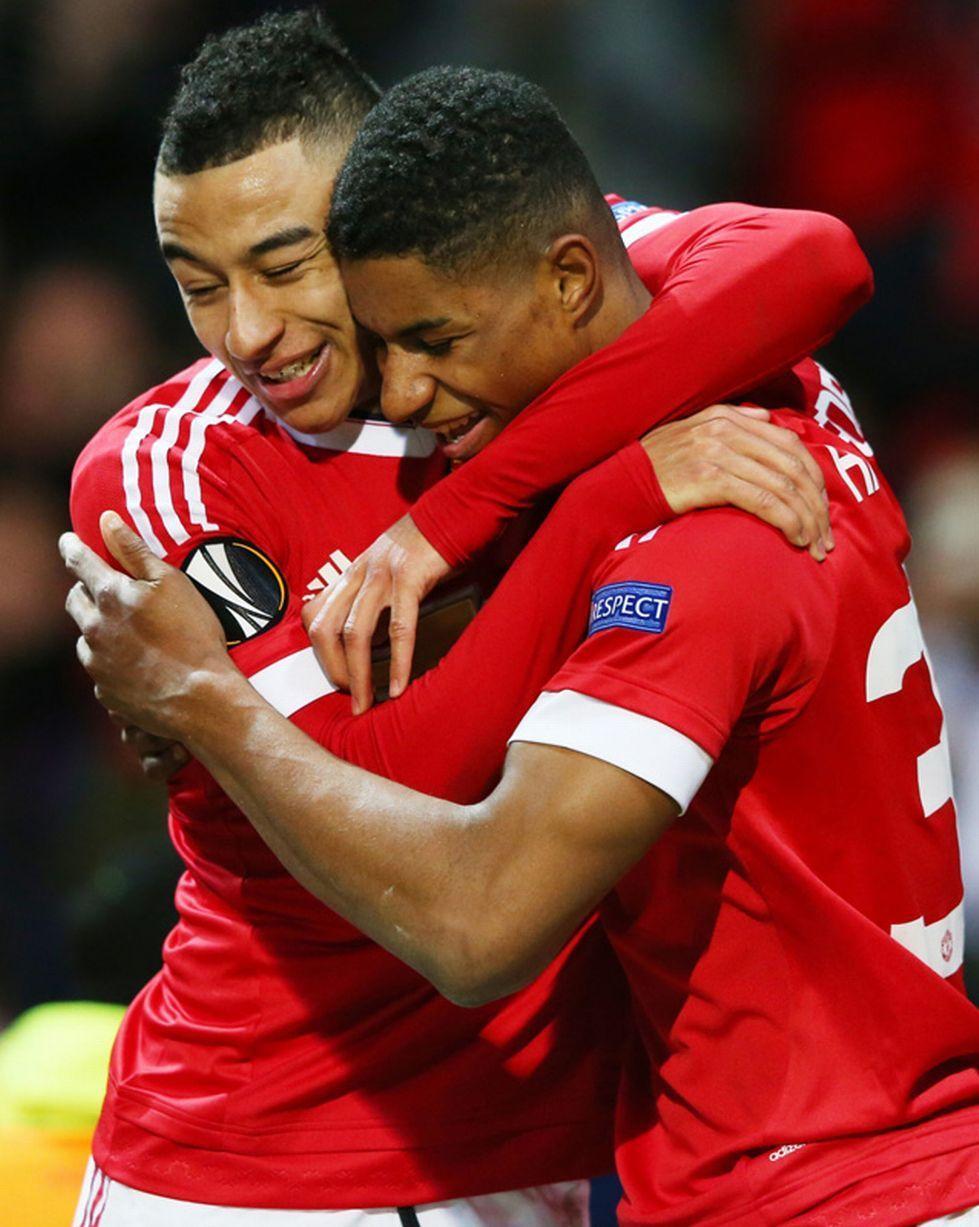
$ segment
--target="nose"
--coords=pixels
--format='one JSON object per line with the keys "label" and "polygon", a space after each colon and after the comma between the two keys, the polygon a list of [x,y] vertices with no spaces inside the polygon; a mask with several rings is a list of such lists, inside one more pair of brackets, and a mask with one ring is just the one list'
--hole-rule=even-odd
{"label": "nose", "polygon": [[244,363],[256,363],[261,361],[270,353],[282,335],[283,325],[281,318],[264,302],[261,295],[254,292],[249,288],[239,288],[231,294],[226,343],[227,350],[232,357]]}
{"label": "nose", "polygon": [[402,422],[415,417],[422,418],[430,406],[436,391],[436,382],[433,377],[425,372],[417,356],[397,352],[392,348],[378,357],[382,378],[381,397],[381,410],[391,422]]}

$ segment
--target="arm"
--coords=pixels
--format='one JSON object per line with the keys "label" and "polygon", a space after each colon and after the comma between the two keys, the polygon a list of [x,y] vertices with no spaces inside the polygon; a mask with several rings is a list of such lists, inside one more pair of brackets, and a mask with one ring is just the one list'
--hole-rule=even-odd
{"label": "arm", "polygon": [[[791,433],[767,422],[765,411],[718,407],[668,427],[577,480],[565,493],[478,618],[440,665],[415,682],[397,703],[384,704],[361,719],[352,719],[346,697],[324,693],[325,681],[311,658],[292,600],[281,623],[232,650],[232,658],[247,677],[278,661],[303,660],[303,688],[311,700],[295,710],[267,686],[262,689],[275,706],[319,743],[349,761],[422,790],[457,800],[483,798],[497,779],[506,738],[548,677],[578,642],[587,619],[587,582],[598,560],[630,530],[646,530],[678,511],[732,501],[767,518],[797,541],[803,521],[776,493],[805,451]],[[456,736],[437,756],[430,753],[431,729],[444,723],[450,712]],[[811,518],[822,500],[814,481],[809,481],[808,507],[799,504],[799,515]],[[125,737],[160,754],[157,741],[132,730]]]}
{"label": "arm", "polygon": [[670,797],[644,780],[589,756],[551,746],[519,745],[510,750],[502,783],[484,802],[463,806],[436,799],[366,773],[327,754],[229,677],[203,684],[192,695],[175,726],[186,730],[193,750],[240,807],[289,871],[313,894],[420,973],[456,1004],[477,1006],[519,990],[546,967],[613,886],[671,823],[679,809]]}
{"label": "arm", "polygon": [[[331,595],[320,650],[330,676],[342,687],[352,684],[359,704],[368,704],[365,648],[383,608],[392,607],[392,693],[399,693],[409,674],[417,606],[438,580],[493,538],[506,520],[541,492],[563,482],[657,424],[761,382],[824,343],[871,294],[870,268],[846,225],[822,214],[723,204],[696,210],[643,234],[649,218],[670,217],[650,211],[628,217],[622,233],[638,271],[655,296],[651,308],[619,340],[575,366],[522,413],[495,442],[422,496],[411,511],[361,556]],[[582,404],[604,403],[609,365],[633,395],[617,400],[615,414],[581,413]],[[344,637],[352,642],[348,650],[331,644]]]}
{"label": "arm", "polygon": [[[184,742],[252,821],[281,862],[307,889],[434,982],[451,1000],[474,1005],[514,991],[543,969],[603,895],[675,813],[675,805],[655,789],[618,769],[554,748],[519,747],[510,754],[506,779],[486,802],[469,808],[416,793],[335,759],[266,703],[228,659],[220,627],[181,573],[164,565],[131,534],[122,537],[121,562],[146,576],[138,585],[109,568],[73,538],[65,547],[99,605],[73,589],[72,612],[88,637],[80,641],[80,659],[99,680],[100,697],[114,710]],[[166,638],[150,635],[128,660],[118,651],[132,630],[163,609],[169,609]],[[104,649],[113,656],[121,689],[117,692],[98,662]]]}
{"label": "arm", "polygon": [[[872,293],[870,269],[849,228],[828,215],[720,203],[692,211],[637,241],[628,250],[655,300],[647,312],[615,345],[634,396],[618,405],[615,413],[581,416],[579,405],[601,387],[609,353],[600,350],[567,373],[523,412],[493,444],[423,495],[411,512],[417,527],[451,567],[461,564],[495,536],[504,522],[545,490],[562,483],[661,422],[716,401],[722,401],[784,369],[825,343]],[[631,218],[622,233],[625,243],[642,223],[642,216]]]}
{"label": "arm", "polygon": [[[84,635],[78,651],[110,707],[188,741],[299,882],[462,1003],[475,1004],[515,990],[549,961],[579,923],[693,797],[746,706],[765,731],[794,718],[818,679],[832,622],[832,582],[814,562],[746,518],[725,511],[685,519],[615,549],[600,570],[589,636],[513,736],[523,744],[510,752],[501,784],[485,801],[466,807],[425,796],[336,761],[264,703],[229,664],[217,624],[199,625],[197,599],[182,575],[158,562],[135,538],[109,531],[116,550],[138,582],[112,572],[71,539],[62,548],[95,599],[75,587],[70,608]],[[605,600],[610,584],[629,587],[636,601],[621,619]],[[639,601],[650,588],[677,594],[672,609]],[[437,738],[454,742],[455,728],[430,729],[430,754]]]}

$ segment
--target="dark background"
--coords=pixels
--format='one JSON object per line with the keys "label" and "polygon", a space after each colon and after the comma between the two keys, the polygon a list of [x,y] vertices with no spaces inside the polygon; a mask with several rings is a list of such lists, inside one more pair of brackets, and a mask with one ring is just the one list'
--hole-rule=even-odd
{"label": "dark background", "polygon": [[[323,6],[382,85],[432,62],[471,62],[517,70],[544,84],[587,149],[608,191],[681,209],[722,198],[827,209],[852,224],[873,261],[879,291],[824,358],[845,384],[909,511],[918,544],[913,572],[945,699],[957,774],[967,880],[979,875],[979,436],[975,397],[979,368],[979,10],[960,0],[376,0],[334,0]],[[158,967],[178,865],[164,834],[162,789],[144,784],[93,700],[73,656],[73,631],[61,609],[65,588],[54,540],[66,521],[66,490],[73,457],[101,420],[198,354],[155,245],[149,196],[158,120],[175,85],[175,72],[207,32],[250,19],[270,5],[199,0],[0,0],[0,372],[0,1027],[34,1002],[80,997],[125,1002]]]}

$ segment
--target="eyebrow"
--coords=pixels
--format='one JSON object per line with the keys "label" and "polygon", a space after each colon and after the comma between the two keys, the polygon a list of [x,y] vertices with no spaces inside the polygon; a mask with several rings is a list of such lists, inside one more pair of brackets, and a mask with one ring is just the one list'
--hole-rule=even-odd
{"label": "eyebrow", "polygon": [[301,241],[314,236],[316,232],[308,226],[300,225],[281,230],[259,241],[249,248],[249,254],[254,257],[261,256],[275,250],[293,245]]}
{"label": "eyebrow", "polygon": [[[259,257],[275,250],[293,245],[313,236],[316,232],[308,226],[300,225],[281,230],[252,245],[248,250],[250,257]],[[161,253],[166,261],[171,262],[178,259],[182,259],[203,267],[207,267],[207,262],[175,240],[165,239],[160,242]]]}
{"label": "eyebrow", "polygon": [[450,322],[448,317],[439,317],[419,320],[399,330],[396,336],[407,338],[422,332],[430,330],[434,330],[444,326]]}
{"label": "eyebrow", "polygon": [[160,245],[160,250],[167,263],[177,259],[182,259],[201,266],[205,266],[206,262],[189,250],[173,240],[161,240]]}

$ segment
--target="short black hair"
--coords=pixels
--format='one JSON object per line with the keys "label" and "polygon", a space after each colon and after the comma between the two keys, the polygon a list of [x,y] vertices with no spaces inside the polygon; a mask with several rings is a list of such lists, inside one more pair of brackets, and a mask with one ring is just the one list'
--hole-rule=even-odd
{"label": "short black hair", "polygon": [[189,174],[233,162],[281,141],[298,136],[309,141],[341,139],[348,142],[380,95],[377,85],[361,70],[318,7],[309,7],[293,11],[269,13],[253,23],[206,38],[194,60],[182,68],[179,87],[164,119],[156,169],[165,174]]}
{"label": "short black hair", "polygon": [[420,72],[389,90],[364,121],[347,155],[334,190],[327,231],[336,258],[355,259],[412,254],[444,272],[454,273],[545,250],[554,237],[590,224],[592,236],[604,241],[617,233],[587,158],[541,88],[515,75],[469,67],[439,67]]}

